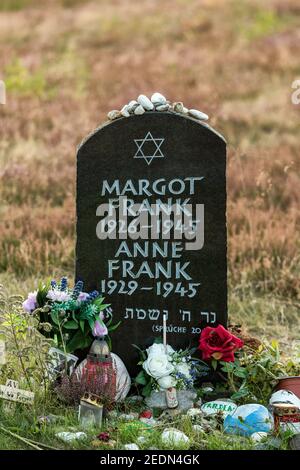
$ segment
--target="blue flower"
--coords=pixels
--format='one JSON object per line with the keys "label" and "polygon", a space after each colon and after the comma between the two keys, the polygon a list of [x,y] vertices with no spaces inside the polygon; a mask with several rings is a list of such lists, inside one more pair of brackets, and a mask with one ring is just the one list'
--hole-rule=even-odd
{"label": "blue flower", "polygon": [[67,288],[68,283],[67,278],[68,277],[62,277],[61,280],[60,285],[60,289],[61,291],[65,291]]}
{"label": "blue flower", "polygon": [[94,300],[98,297],[99,297],[100,294],[99,293],[97,290],[92,291],[89,295],[89,300]]}

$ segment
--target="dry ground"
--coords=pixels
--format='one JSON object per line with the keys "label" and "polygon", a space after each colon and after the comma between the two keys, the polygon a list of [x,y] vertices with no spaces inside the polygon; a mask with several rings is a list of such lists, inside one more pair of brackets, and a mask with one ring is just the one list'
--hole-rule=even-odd
{"label": "dry ground", "polygon": [[189,107],[199,108],[211,116],[211,124],[228,138],[228,210],[230,313],[232,322],[241,322],[253,332],[279,338],[286,347],[299,337],[300,277],[299,256],[300,188],[299,123],[300,107],[291,103],[292,82],[300,76],[300,3],[296,0],[242,0],[102,0],[94,1],[72,0],[0,0],[0,78],[4,78],[7,88],[7,104],[0,107],[1,136],[0,147],[1,205],[0,262],[1,280],[13,291],[20,293],[34,289],[38,277],[72,273],[74,261],[74,207],[75,151],[81,139],[104,119],[108,110],[119,107],[142,92],[148,94],[160,90],[172,100],[182,100]]}

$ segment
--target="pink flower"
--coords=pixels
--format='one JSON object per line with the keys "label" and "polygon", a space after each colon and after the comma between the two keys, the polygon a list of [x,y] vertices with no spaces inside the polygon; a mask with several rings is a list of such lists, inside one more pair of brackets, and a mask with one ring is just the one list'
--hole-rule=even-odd
{"label": "pink flower", "polygon": [[94,327],[92,332],[95,337],[98,337],[107,335],[108,333],[107,327],[101,322],[101,324],[99,320],[96,320]]}
{"label": "pink flower", "polygon": [[77,300],[80,301],[85,301],[89,296],[89,294],[85,292],[81,292],[78,297]]}
{"label": "pink flower", "polygon": [[22,305],[25,311],[29,313],[31,313],[37,306],[37,291],[33,291],[35,292],[31,292],[28,294],[28,298],[24,301]]}

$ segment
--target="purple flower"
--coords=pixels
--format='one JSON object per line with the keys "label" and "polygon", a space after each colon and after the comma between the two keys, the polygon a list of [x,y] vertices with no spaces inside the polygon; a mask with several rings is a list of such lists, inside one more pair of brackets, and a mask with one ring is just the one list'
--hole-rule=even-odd
{"label": "purple flower", "polygon": [[77,300],[80,301],[84,301],[88,299],[89,298],[89,294],[85,292],[80,292],[80,294],[78,296]]}
{"label": "purple flower", "polygon": [[108,333],[107,327],[103,323],[98,320],[96,320],[94,326],[93,330],[92,332],[95,337],[98,337],[107,335]]}
{"label": "purple flower", "polygon": [[25,311],[29,313],[31,313],[37,306],[37,291],[33,291],[35,292],[31,292],[28,294],[28,298],[24,301],[22,305]]}

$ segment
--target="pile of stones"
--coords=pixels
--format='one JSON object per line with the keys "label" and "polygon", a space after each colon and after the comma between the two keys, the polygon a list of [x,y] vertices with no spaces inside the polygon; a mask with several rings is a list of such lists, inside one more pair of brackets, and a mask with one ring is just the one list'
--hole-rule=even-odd
{"label": "pile of stones", "polygon": [[208,115],[198,110],[194,109],[189,109],[184,106],[182,102],[176,102],[172,103],[165,98],[162,94],[157,92],[152,95],[150,100],[146,95],[142,94],[138,96],[137,100],[132,100],[127,104],[120,110],[113,110],[109,112],[107,116],[109,120],[114,120],[123,117],[129,117],[133,115],[141,115],[148,111],[166,112],[170,112],[182,114],[199,120],[204,121],[208,120]]}

